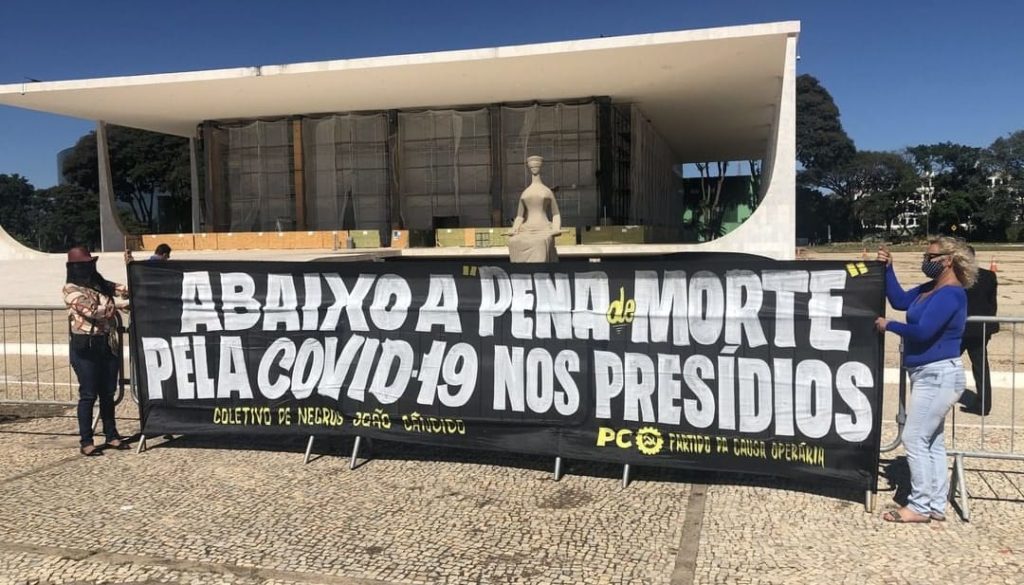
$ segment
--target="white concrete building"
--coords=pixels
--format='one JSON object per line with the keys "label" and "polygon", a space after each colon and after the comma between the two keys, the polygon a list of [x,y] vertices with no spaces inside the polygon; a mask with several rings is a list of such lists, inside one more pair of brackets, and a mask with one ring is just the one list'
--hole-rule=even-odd
{"label": "white concrete building", "polygon": [[[113,209],[105,124],[114,124],[187,137],[193,146],[193,227],[196,232],[347,229],[409,230],[510,225],[524,180],[524,157],[538,153],[546,158],[544,178],[556,191],[565,224],[581,229],[605,225],[642,225],[672,232],[683,220],[678,168],[682,163],[762,160],[761,204],[747,221],[724,237],[702,244],[656,243],[644,247],[642,252],[738,251],[786,259],[794,257],[796,21],[763,24],[482,49],[166,74],[0,85],[0,104],[97,121],[101,176],[101,210],[104,250],[115,250],[124,244]],[[618,253],[624,248],[579,246],[573,254]]]}

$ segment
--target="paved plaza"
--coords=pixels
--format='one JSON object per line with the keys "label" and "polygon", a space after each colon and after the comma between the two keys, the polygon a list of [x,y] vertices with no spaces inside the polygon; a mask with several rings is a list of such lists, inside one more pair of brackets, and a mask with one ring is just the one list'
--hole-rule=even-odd
{"label": "paved plaza", "polygon": [[[1024,584],[1024,463],[968,459],[971,522],[962,522],[951,507],[949,522],[902,526],[883,523],[878,515],[909,487],[901,450],[884,453],[875,512],[864,512],[863,496],[805,482],[636,468],[632,485],[623,489],[618,466],[569,461],[562,481],[552,480],[552,459],[377,442],[372,457],[353,471],[347,467],[351,440],[318,441],[312,463],[303,466],[304,442],[245,444],[185,437],[153,440],[147,453],[111,452],[97,459],[78,456],[74,412],[62,406],[0,404],[0,584],[194,583],[199,584],[497,584],[501,583],[774,584]],[[62,311],[10,311],[0,316],[4,347],[0,372],[0,400],[73,400],[75,382],[68,367]],[[996,388],[992,417],[956,414],[956,448],[986,448],[1024,452],[1024,393],[1013,402],[1009,388]],[[1002,255],[1000,314],[1024,314],[1024,254]],[[991,343],[993,370],[1021,376],[1015,332],[1003,331]],[[883,444],[895,436],[896,388],[886,387]],[[119,411],[123,434],[138,432],[135,405],[127,398]],[[901,274],[911,274],[916,253],[898,256]],[[887,344],[886,367],[892,369],[899,360],[892,340]],[[119,268],[116,258],[106,258],[111,274]],[[1011,414],[1019,424],[1015,436],[1010,434]],[[54,294],[39,304],[57,304]]]}
{"label": "paved plaza", "polygon": [[[111,452],[98,459],[77,456],[74,413],[58,407],[6,407],[0,420],[0,584],[189,583],[378,585],[408,583],[652,583],[831,584],[1024,583],[1024,469],[1018,464],[969,460],[972,520],[907,526],[884,524],[878,516],[907,476],[898,452],[884,456],[877,511],[867,514],[859,495],[791,482],[646,469],[635,470],[635,481],[624,490],[617,466],[570,461],[562,481],[552,481],[550,459],[467,451],[448,451],[391,443],[376,443],[374,456],[355,470],[348,470],[349,441],[320,442],[313,462],[303,466],[302,443],[252,445],[184,438],[152,441],[151,450]],[[129,400],[119,408],[124,433],[138,431]],[[977,434],[976,416],[959,430],[961,442]],[[987,430],[991,441],[1002,428],[994,423]],[[895,427],[886,425],[886,442]]]}

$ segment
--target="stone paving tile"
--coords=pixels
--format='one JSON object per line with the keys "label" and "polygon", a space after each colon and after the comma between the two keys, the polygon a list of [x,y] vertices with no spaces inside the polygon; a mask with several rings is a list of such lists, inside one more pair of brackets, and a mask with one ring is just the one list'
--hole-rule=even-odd
{"label": "stone paving tile", "polygon": [[[550,459],[459,452],[450,454],[396,444],[377,445],[382,456],[351,472],[344,457],[325,457],[303,467],[300,443],[290,452],[199,448],[199,441],[180,439],[139,456],[118,451],[96,459],[77,458],[3,484],[0,493],[0,543],[49,547],[87,548],[104,552],[321,575],[348,576],[390,583],[667,583],[672,571],[689,489],[675,473],[642,470],[639,481],[623,492],[617,467],[571,463],[561,483],[550,480]],[[571,475],[576,468],[588,475]]]}
{"label": "stone paving tile", "polygon": [[893,525],[883,522],[877,514],[864,514],[859,504],[807,498],[798,494],[749,486],[720,486],[711,491],[702,530],[696,583],[816,584],[821,583],[849,584],[875,583],[914,584],[932,583],[1015,584],[1024,583],[1024,546],[1021,539],[1022,515],[1006,519],[1006,506],[975,502],[975,521],[967,524],[954,518],[946,522],[923,525]]}
{"label": "stone paving tile", "polygon": [[0,482],[31,470],[60,462],[76,454],[79,442],[74,420],[70,415],[50,418],[17,418],[0,424],[0,439],[4,447],[2,458],[3,464],[0,468]]}
{"label": "stone paving tile", "polygon": [[[7,405],[0,417],[0,438],[3,442],[4,451],[0,459],[4,462],[0,469],[0,482],[77,456],[79,443],[75,410],[48,406],[27,407]],[[118,408],[118,431],[125,436],[138,432],[137,413],[133,419],[132,413],[137,411],[135,404],[122,404]],[[29,409],[36,411],[50,416],[34,416]],[[103,441],[102,434],[95,438],[97,445]],[[97,430],[101,431],[102,424]]]}
{"label": "stone paving tile", "polygon": [[274,579],[266,579],[259,575],[238,575],[225,572],[213,572],[201,569],[193,570],[129,562],[112,564],[104,559],[75,559],[53,554],[44,554],[29,552],[13,552],[0,550],[0,585],[72,585],[110,583],[143,585],[157,583],[170,583],[196,585],[298,585],[318,582],[314,577],[312,581],[298,581]]}
{"label": "stone paving tile", "polygon": [[[902,585],[964,583],[975,585],[1024,584],[1024,467],[1018,462],[968,459],[966,477],[970,495],[971,522],[962,522],[952,506],[948,510],[949,521],[924,525],[894,525],[880,520],[882,511],[896,507],[897,488],[905,485],[907,473],[901,449],[883,456],[876,511],[865,514],[862,502],[849,500],[850,495],[825,491],[816,496],[796,491],[801,486],[788,482],[775,482],[773,486],[792,490],[767,488],[762,481],[713,486],[708,492],[694,583],[807,584],[827,583],[831,585],[878,583]],[[979,440],[977,429],[962,429],[962,438],[968,443]]]}
{"label": "stone paving tile", "polygon": [[[636,470],[636,481],[625,491],[619,485],[619,467],[570,462],[563,482],[551,482],[549,459],[377,444],[378,456],[355,471],[347,469],[348,441],[318,443],[317,452],[333,453],[302,466],[303,441],[259,446],[239,442],[222,444],[181,438],[142,455],[116,451],[98,459],[77,458],[73,416],[0,421],[5,448],[0,454],[0,583],[177,583],[390,585],[397,583],[669,583],[681,543],[691,479],[709,482],[692,583],[801,584],[1024,584],[1024,467],[1018,462],[967,460],[967,481],[971,494],[972,523],[961,522],[950,509],[950,521],[922,526],[894,526],[878,519],[895,494],[895,485],[883,476],[876,513],[866,514],[857,495],[783,481],[693,475],[645,469]],[[977,417],[961,421],[957,439],[961,446],[981,444]],[[905,481],[899,450],[883,455],[883,471],[898,484]],[[1007,447],[1008,428],[986,428],[986,446]],[[122,433],[135,432],[133,403],[120,406]],[[888,424],[885,440],[896,434]]]}

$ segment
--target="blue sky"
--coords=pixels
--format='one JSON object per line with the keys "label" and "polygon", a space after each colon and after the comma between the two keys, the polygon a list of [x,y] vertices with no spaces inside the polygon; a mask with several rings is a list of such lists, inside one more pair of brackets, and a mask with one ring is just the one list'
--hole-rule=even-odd
{"label": "blue sky", "polygon": [[[0,4],[0,83],[17,83],[26,77],[51,80],[273,64],[516,44],[784,20],[802,20],[799,71],[817,76],[837,99],[847,131],[861,149],[898,149],[908,145],[946,141],[985,146],[999,136],[1024,127],[1024,3],[1003,0],[959,1],[780,1],[682,0],[668,1],[432,2],[380,1],[376,2],[225,0],[158,2],[147,1],[3,0]],[[38,188],[56,183],[56,153],[93,128],[89,122],[0,107],[0,172],[26,175]]]}

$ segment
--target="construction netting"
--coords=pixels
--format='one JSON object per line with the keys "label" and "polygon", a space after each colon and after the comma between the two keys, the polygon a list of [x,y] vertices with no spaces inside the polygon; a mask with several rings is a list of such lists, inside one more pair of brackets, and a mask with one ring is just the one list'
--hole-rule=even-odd
{"label": "construction netting", "polygon": [[[291,119],[208,123],[205,146],[211,166],[209,209],[216,231],[258,231],[308,229],[389,229],[399,226],[415,230],[513,224],[520,195],[531,181],[526,159],[537,154],[545,158],[540,178],[555,192],[564,225],[581,228],[604,224],[634,224],[669,227],[680,226],[684,212],[680,176],[670,146],[636,106],[591,100],[582,102],[418,111],[332,114]],[[601,164],[612,166],[602,178]]]}
{"label": "construction netting", "polygon": [[302,123],[306,204],[306,225],[311,229],[323,230],[338,229],[389,229],[389,205],[388,122],[386,113],[333,115],[319,118],[305,118]]}
{"label": "construction netting", "polygon": [[446,227],[491,225],[491,130],[487,108],[469,111],[437,110],[418,112],[402,112],[398,114],[398,155],[397,160],[402,224],[411,229],[428,229]]}
{"label": "construction netting", "polygon": [[545,159],[540,176],[546,185],[553,190],[561,213],[562,225],[576,227],[597,223],[600,211],[597,179],[598,153],[597,103],[590,102],[582,104],[559,104],[501,108],[502,180],[502,217],[504,225],[510,225],[515,218],[520,194],[530,183],[531,177],[525,161],[530,156],[539,155]]}
{"label": "construction netting", "polygon": [[685,211],[681,177],[675,156],[665,140],[634,104],[630,109],[630,222],[636,224],[672,228],[681,228]]}
{"label": "construction netting", "polygon": [[213,211],[218,231],[262,231],[295,229],[295,198],[293,176],[292,127],[288,120],[265,121],[261,120],[235,124],[222,124],[214,126],[208,138],[214,159],[220,162],[213,170],[221,172],[215,179],[219,188],[219,200],[210,204],[220,204],[220,209]]}

